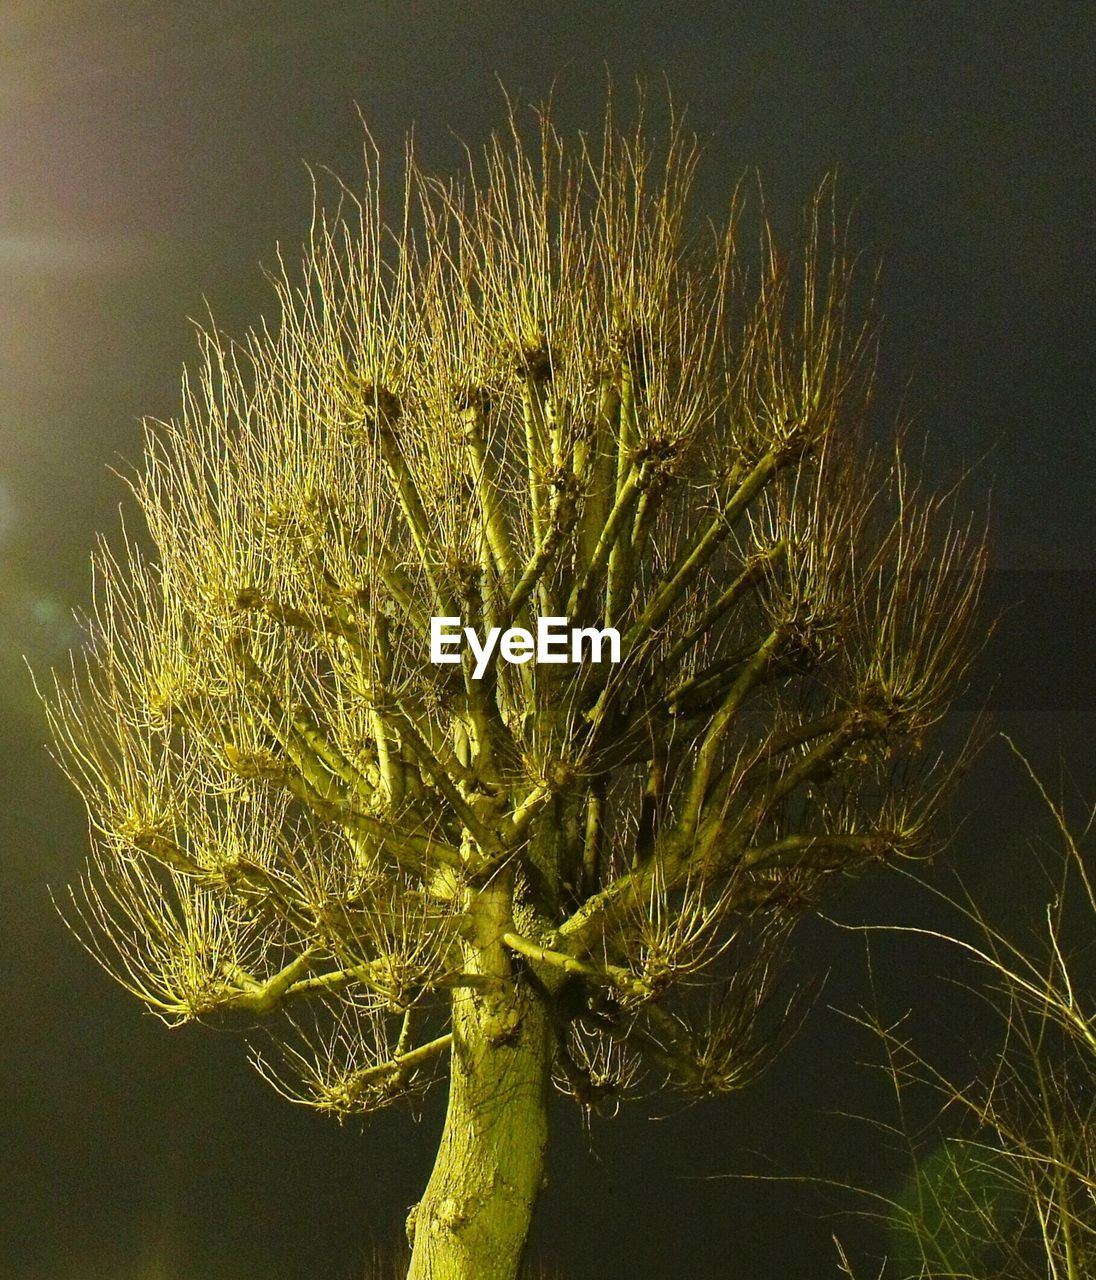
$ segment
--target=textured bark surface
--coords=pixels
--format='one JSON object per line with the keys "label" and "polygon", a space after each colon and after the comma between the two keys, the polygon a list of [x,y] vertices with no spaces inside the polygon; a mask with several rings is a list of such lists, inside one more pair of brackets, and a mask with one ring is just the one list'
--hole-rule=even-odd
{"label": "textured bark surface", "polygon": [[468,946],[467,967],[493,983],[482,991],[456,993],[453,1004],[453,1040],[449,1103],[437,1159],[422,1201],[413,1211],[408,1224],[414,1250],[408,1280],[514,1280],[520,1268],[533,1212],[544,1181],[551,1040],[547,1013],[528,988],[516,984],[501,937],[510,919],[509,892],[502,888],[484,890],[473,907],[475,936]]}

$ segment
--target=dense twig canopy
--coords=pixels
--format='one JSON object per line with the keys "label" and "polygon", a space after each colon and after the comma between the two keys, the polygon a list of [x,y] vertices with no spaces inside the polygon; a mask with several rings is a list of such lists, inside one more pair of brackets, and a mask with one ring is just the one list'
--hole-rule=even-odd
{"label": "dense twig canopy", "polygon": [[[771,994],[782,939],[831,877],[922,843],[943,774],[925,766],[923,735],[940,719],[967,664],[984,552],[952,501],[921,493],[895,448],[872,450],[865,429],[872,360],[869,329],[848,314],[852,272],[827,185],[809,208],[802,252],[782,258],[766,229],[743,250],[739,201],[720,229],[687,216],[699,149],[677,123],[659,147],[642,124],[565,144],[542,111],[530,141],[515,121],[453,182],[424,174],[408,153],[402,220],[383,222],[377,153],[367,145],[364,189],[316,210],[303,266],[275,273],[279,316],[237,345],[207,331],[176,422],[148,425],[143,466],[130,482],[151,534],[151,555],[132,538],[100,551],[86,649],[49,701],[54,740],[90,811],[95,854],[73,901],[79,933],[127,988],[172,1021],[234,1009],[265,1015],[284,1051],[264,1068],[291,1095],[337,1111],[372,1106],[417,1086],[444,1048],[447,999],[476,978],[462,966],[462,920],[483,885],[508,886],[514,975],[549,999],[560,1033],[559,1080],[586,1104],[649,1067],[695,1091],[737,1087],[761,1061],[756,1026]],[[481,629],[555,616],[620,631],[620,663],[492,665],[485,675],[428,661],[429,619],[444,614]]]}

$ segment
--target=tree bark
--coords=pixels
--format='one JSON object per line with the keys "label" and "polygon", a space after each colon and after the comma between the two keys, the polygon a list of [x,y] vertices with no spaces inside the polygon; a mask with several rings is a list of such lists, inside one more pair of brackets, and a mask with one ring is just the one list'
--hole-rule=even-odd
{"label": "tree bark", "polygon": [[552,1037],[547,1011],[529,986],[517,981],[500,935],[512,926],[510,886],[502,884],[480,891],[471,906],[472,935],[466,948],[465,967],[489,980],[485,988],[454,992],[452,1011],[453,1040],[448,1108],[435,1166],[421,1202],[413,1209],[407,1225],[413,1248],[408,1280],[517,1280],[535,1205],[543,1186],[548,1127],[547,1118]]}

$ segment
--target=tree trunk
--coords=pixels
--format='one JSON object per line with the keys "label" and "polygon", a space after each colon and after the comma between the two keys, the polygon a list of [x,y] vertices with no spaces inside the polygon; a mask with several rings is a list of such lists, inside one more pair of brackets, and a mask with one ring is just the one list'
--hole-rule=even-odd
{"label": "tree trunk", "polygon": [[466,968],[490,980],[486,988],[455,991],[452,1010],[453,1040],[448,1108],[436,1162],[424,1195],[408,1220],[414,1249],[407,1280],[514,1280],[519,1272],[534,1208],[544,1182],[548,1097],[552,1042],[547,1012],[528,986],[515,982],[509,955],[499,938],[511,924],[509,887],[501,884],[480,891],[471,907],[474,935],[466,950]]}

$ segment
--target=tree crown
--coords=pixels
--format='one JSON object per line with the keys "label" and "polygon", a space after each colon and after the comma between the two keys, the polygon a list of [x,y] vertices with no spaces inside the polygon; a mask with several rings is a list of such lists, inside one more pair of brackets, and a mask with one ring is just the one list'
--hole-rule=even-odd
{"label": "tree crown", "polygon": [[[873,449],[866,434],[873,335],[852,316],[853,268],[826,183],[810,206],[800,253],[783,257],[766,226],[745,250],[739,197],[720,227],[691,221],[689,199],[700,151],[677,120],[659,147],[642,120],[622,129],[609,111],[600,139],[563,140],[543,110],[530,138],[514,120],[454,181],[425,174],[408,152],[401,213],[392,226],[382,216],[378,154],[366,145],[364,188],[315,213],[301,271],[280,263],[273,279],[279,315],[237,344],[207,330],[176,422],[147,424],[144,461],[130,482],[151,536],[100,547],[86,648],[48,701],[61,759],[89,805],[95,852],[73,902],[79,932],[114,977],[169,1020],[232,1009],[273,1015],[282,1054],[264,1069],[290,1095],[336,1112],[371,1107],[417,1087],[447,1045],[446,1000],[486,978],[468,970],[469,919],[489,888],[505,895],[498,927],[519,979],[552,1003],[561,1083],[586,1103],[651,1069],[698,1092],[738,1087],[763,1058],[757,1022],[771,995],[781,941],[832,876],[921,846],[943,781],[922,746],[967,668],[985,551],[953,500],[924,492],[895,449]],[[504,630],[550,616],[620,632],[620,662],[568,665],[429,662],[430,619],[441,615]]]}

